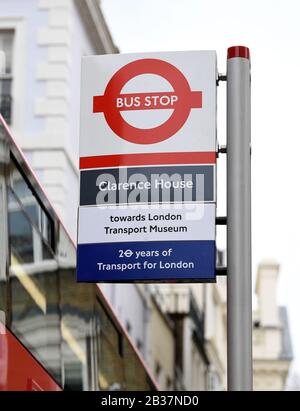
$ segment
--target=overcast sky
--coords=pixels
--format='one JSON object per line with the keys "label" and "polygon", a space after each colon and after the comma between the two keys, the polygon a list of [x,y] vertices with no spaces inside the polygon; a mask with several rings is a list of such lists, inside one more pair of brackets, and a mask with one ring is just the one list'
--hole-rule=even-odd
{"label": "overcast sky", "polygon": [[[287,305],[291,326],[293,346],[296,357],[294,368],[300,374],[300,263],[298,258],[300,254],[300,105],[300,46],[300,4],[299,0],[161,0],[102,0],[102,8],[116,44],[122,52],[132,52],[212,49],[217,51],[219,72],[226,72],[226,51],[229,46],[242,44],[249,47],[251,52],[252,76],[252,182],[253,204],[252,210],[253,226],[253,268],[255,272],[258,262],[264,259],[275,259],[281,266],[278,297],[281,304]],[[225,130],[225,84],[219,87],[218,127],[219,141],[224,144]],[[224,180],[221,174],[218,182],[220,191],[218,209],[220,215],[224,213]],[[221,234],[220,241],[222,247],[223,240]]]}

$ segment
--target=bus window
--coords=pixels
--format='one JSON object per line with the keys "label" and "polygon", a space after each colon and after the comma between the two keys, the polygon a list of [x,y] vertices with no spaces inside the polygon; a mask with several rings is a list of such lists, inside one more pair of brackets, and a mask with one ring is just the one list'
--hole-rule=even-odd
{"label": "bus window", "polygon": [[61,267],[59,271],[60,289],[61,315],[62,351],[62,360],[64,372],[64,390],[89,390],[93,389],[93,381],[91,381],[93,362],[91,358],[91,344],[94,338],[94,330],[92,322],[92,315],[93,303],[95,296],[95,288],[93,284],[80,284],[76,283],[75,269],[66,269]]}
{"label": "bus window", "polygon": [[49,246],[45,242],[36,228],[32,223],[26,211],[13,192],[9,190],[8,195],[8,225],[10,260],[9,278],[11,306],[10,311],[10,325],[12,330],[21,341],[52,374],[57,381],[61,383],[60,347],[61,342],[59,302],[57,264]]}
{"label": "bus window", "polygon": [[48,215],[46,211],[39,201],[33,190],[30,185],[26,180],[13,157],[10,162],[9,173],[10,178],[8,179],[10,189],[18,200],[22,205],[32,223],[40,233],[43,238],[54,251],[54,224],[52,219]]}

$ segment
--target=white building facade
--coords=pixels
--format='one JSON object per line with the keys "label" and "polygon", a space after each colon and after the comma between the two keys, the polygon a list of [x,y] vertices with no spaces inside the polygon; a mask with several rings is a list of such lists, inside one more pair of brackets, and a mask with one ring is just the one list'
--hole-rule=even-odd
{"label": "white building facade", "polygon": [[[177,336],[175,344],[180,351],[177,355],[176,370],[181,369],[179,388],[190,390],[226,390],[227,386],[227,320],[226,297],[226,278],[218,277],[217,284],[183,284],[159,285],[159,292],[162,296],[161,303],[165,311],[170,314],[175,324],[175,332]],[[293,356],[292,345],[289,328],[288,314],[286,308],[279,305],[277,298],[277,290],[280,267],[276,262],[269,261],[259,264],[256,280],[257,309],[253,311],[253,390],[268,390],[281,391],[286,389],[287,380]]]}
{"label": "white building facade", "polygon": [[276,391],[285,389],[290,366],[293,356],[292,346],[289,328],[288,317],[286,307],[278,306],[277,295],[277,287],[280,267],[275,261],[265,261],[259,265],[258,269],[256,285],[256,291],[258,303],[258,307],[253,316],[254,321],[253,338],[254,374],[254,388],[257,390],[272,390]]}
{"label": "white building facade", "polygon": [[78,199],[78,141],[80,96],[79,92],[81,55],[112,53],[117,52],[100,9],[96,0],[0,0],[0,46],[4,49],[7,69],[2,71],[1,80],[1,108],[6,105],[8,120],[18,143],[24,151],[50,199],[74,238],[76,234],[76,218]]}

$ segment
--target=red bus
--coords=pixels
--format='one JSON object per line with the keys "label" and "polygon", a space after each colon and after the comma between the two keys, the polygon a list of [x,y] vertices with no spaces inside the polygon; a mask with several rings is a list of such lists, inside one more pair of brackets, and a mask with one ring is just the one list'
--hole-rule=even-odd
{"label": "red bus", "polygon": [[29,165],[14,140],[3,118],[0,115],[0,390],[157,390],[156,383],[101,291],[101,287],[95,284],[76,284],[76,248],[61,222]]}

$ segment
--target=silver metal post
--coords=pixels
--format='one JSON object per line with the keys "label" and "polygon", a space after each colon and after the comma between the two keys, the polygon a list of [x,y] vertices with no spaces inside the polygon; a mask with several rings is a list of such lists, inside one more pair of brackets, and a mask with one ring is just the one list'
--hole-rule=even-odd
{"label": "silver metal post", "polygon": [[248,48],[240,46],[228,48],[227,67],[227,261],[228,272],[227,291],[227,316],[228,389],[236,391],[252,390],[252,293],[251,270],[251,190],[250,147],[251,137],[250,120],[251,116],[250,107],[250,57]]}

